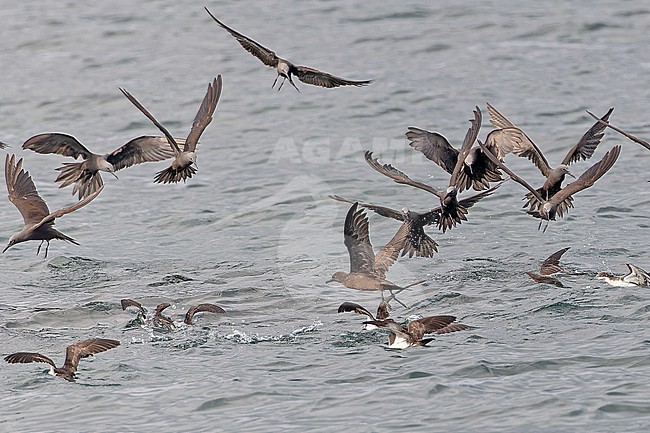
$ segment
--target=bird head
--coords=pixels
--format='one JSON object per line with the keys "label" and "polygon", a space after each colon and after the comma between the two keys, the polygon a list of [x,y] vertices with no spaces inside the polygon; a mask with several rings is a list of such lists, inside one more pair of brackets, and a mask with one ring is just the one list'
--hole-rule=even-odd
{"label": "bird head", "polygon": [[567,175],[574,178],[575,180],[575,177],[570,171],[568,166],[564,164],[562,164],[557,167],[562,175]]}
{"label": "bird head", "polygon": [[8,250],[8,249],[20,241],[16,238],[16,235],[12,235],[14,236],[11,236],[7,244],[7,245],[2,252],[3,253]]}
{"label": "bird head", "polygon": [[557,210],[555,205],[547,201],[543,204],[541,209],[540,214],[543,219],[556,221],[556,212]]}

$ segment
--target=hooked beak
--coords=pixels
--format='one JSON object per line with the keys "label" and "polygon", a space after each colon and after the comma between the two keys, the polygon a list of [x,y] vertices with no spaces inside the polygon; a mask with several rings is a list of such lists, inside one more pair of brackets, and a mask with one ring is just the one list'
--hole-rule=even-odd
{"label": "hooked beak", "polygon": [[330,279],[326,281],[326,284],[329,283],[336,281],[334,279]]}
{"label": "hooked beak", "polygon": [[575,179],[576,177],[570,172],[568,170],[566,174]]}
{"label": "hooked beak", "polygon": [[2,253],[3,253],[9,249],[12,245],[13,244],[9,244],[3,249]]}
{"label": "hooked beak", "polygon": [[110,173],[117,179],[119,179],[117,175],[113,172],[111,171],[112,172],[108,172]]}

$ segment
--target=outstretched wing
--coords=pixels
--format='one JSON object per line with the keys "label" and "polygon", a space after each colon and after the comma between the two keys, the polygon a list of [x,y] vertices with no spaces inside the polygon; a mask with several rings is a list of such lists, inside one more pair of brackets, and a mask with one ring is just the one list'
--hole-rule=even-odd
{"label": "outstretched wing", "polygon": [[44,355],[37,353],[23,352],[19,352],[7,356],[4,358],[6,362],[11,363],[30,363],[35,362],[46,363],[50,365],[54,368],[56,367],[53,361],[48,357]]}
{"label": "outstretched wing", "polygon": [[203,312],[218,313],[225,313],[224,309],[214,304],[203,303],[196,306],[192,306],[187,312],[185,316],[184,323],[190,325],[192,324],[193,316],[197,313]]}
{"label": "outstretched wing", "polygon": [[560,206],[574,194],[591,186],[611,168],[616,161],[620,153],[621,146],[617,145],[607,152],[603,158],[587,170],[575,181],[567,185],[552,197],[549,201],[560,209]]}
{"label": "outstretched wing", "polygon": [[190,132],[187,137],[184,148],[185,151],[195,151],[199,139],[205,129],[211,122],[213,118],[213,115],[220,97],[222,89],[222,78],[219,74],[208,87],[206,94],[196,115]]}
{"label": "outstretched wing", "polygon": [[63,368],[73,373],[77,370],[79,359],[87,357],[114,348],[120,345],[120,341],[109,339],[91,339],[78,342],[67,347],[66,352],[66,359]]}
{"label": "outstretched wing", "polygon": [[85,198],[70,206],[56,210],[45,217],[37,224],[33,227],[36,229],[39,227],[65,215],[66,214],[73,212],[83,207],[89,203],[97,197],[103,190],[105,186],[103,184],[99,189]]}
{"label": "outstretched wing", "polygon": [[[112,164],[116,171],[141,163],[161,161],[175,156],[170,143],[165,137],[147,136],[141,136],[131,140],[106,156],[107,161]],[[181,143],[185,140],[179,139]]]}
{"label": "outstretched wing", "polygon": [[375,273],[379,278],[384,279],[388,270],[399,256],[399,254],[405,246],[406,239],[409,236],[410,226],[409,222],[404,222],[400,227],[396,233],[387,244],[378,251],[374,258],[374,267]]}
{"label": "outstretched wing", "polygon": [[650,143],[647,142],[635,136],[630,134],[615,126],[611,125],[608,121],[604,121],[600,119],[595,115],[588,110],[586,111],[589,115],[594,118],[600,122],[604,122],[606,126],[623,135],[629,139],[639,144],[649,150],[650,150]]}
{"label": "outstretched wing", "polygon": [[126,98],[148,118],[165,136],[177,155],[181,151],[179,146],[175,139],[163,125],[155,119],[155,117],[133,96],[129,92],[122,88],[119,88]]}
{"label": "outstretched wing", "polygon": [[354,201],[347,199],[337,195],[329,195],[329,197],[337,201],[351,204],[358,203],[358,207],[359,206],[369,209],[382,216],[391,218],[402,221],[404,220],[404,216],[403,212],[390,208],[371,204]]}
{"label": "outstretched wing", "polygon": [[351,80],[340,77],[312,68],[304,66],[292,65],[290,69],[290,73],[296,76],[301,81],[307,84],[328,88],[331,88],[343,86],[364,86],[372,83],[372,80]]}
{"label": "outstretched wing", "polygon": [[45,202],[38,193],[31,177],[22,167],[23,159],[21,158],[16,163],[14,154],[11,155],[7,154],[5,161],[5,176],[8,193],[8,198],[16,207],[20,212],[23,218],[25,225],[31,225],[39,223],[42,219],[48,216],[50,212]]}
{"label": "outstretched wing", "polygon": [[556,252],[551,255],[545,260],[541,266],[540,273],[542,275],[551,275],[563,271],[563,269],[559,266],[559,262],[562,256],[571,247],[566,247]]}
{"label": "outstretched wing", "polygon": [[490,122],[495,128],[500,129],[513,127],[517,127],[513,123],[492,106],[490,103],[486,103],[487,108],[490,118]]}
{"label": "outstretched wing", "polygon": [[604,131],[607,125],[607,124],[600,121],[608,122],[610,116],[614,109],[615,108],[610,108],[607,113],[588,130],[581,138],[567,153],[562,162],[563,165],[568,165],[581,159],[586,160],[592,156],[604,135]]}
{"label": "outstretched wing", "polygon": [[372,313],[359,304],[351,302],[345,302],[340,305],[338,309],[338,313],[347,312],[353,312],[357,314],[367,316],[371,320],[376,320]]}
{"label": "outstretched wing", "polygon": [[465,161],[470,152],[473,145],[478,135],[482,121],[482,113],[477,105],[473,111],[475,117],[470,120],[470,126],[467,132],[457,158],[456,164],[450,178],[449,185],[452,186],[459,186],[459,176],[462,171]]}
{"label": "outstretched wing", "polygon": [[344,243],[348,250],[350,261],[350,273],[359,272],[374,275],[375,256],[373,252],[369,236],[368,225],[368,219],[363,209],[357,210],[357,205],[356,203],[351,206],[346,216],[344,228]]}
{"label": "outstretched wing", "polygon": [[424,190],[441,198],[443,197],[443,194],[439,192],[430,186],[420,182],[412,180],[404,173],[389,164],[380,164],[376,158],[373,158],[373,153],[370,151],[365,151],[365,161],[376,171],[394,180],[396,183],[408,185]]}
{"label": "outstretched wing", "polygon": [[76,158],[80,156],[86,160],[92,153],[74,137],[70,135],[59,133],[45,133],[31,137],[23,144],[22,148],[32,150],[41,154],[56,154]]}
{"label": "outstretched wing", "polygon": [[240,44],[244,49],[259,59],[266,65],[272,67],[276,67],[279,59],[273,51],[265,47],[248,37],[227,26],[219,20],[205,7],[207,12],[213,19],[220,26],[230,33]]}
{"label": "outstretched wing", "polygon": [[451,175],[458,159],[458,150],[454,148],[444,136],[436,132],[432,132],[410,126],[405,134],[408,140],[410,146],[424,154],[425,157],[438,165]]}

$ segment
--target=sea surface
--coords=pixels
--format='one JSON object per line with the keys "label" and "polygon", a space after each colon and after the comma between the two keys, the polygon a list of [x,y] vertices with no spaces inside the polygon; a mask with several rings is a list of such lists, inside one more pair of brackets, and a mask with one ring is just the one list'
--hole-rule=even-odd
{"label": "sea surface", "polygon": [[[614,106],[611,122],[647,140],[650,136],[650,4],[646,1],[544,1],[367,2],[362,0],[221,2],[188,0],[53,2],[27,0],[7,3],[0,9],[0,137],[24,162],[51,210],[75,203],[70,188],[59,190],[54,169],[70,159],[20,150],[31,135],[53,131],[71,134],[96,153],[109,152],[137,136],[159,132],[117,89],[126,88],[177,136],[185,137],[210,81],[222,73],[224,90],[213,121],[198,143],[198,174],[184,185],[154,185],[152,176],[169,162],[140,165],[118,172],[119,180],[105,174],[106,190],[90,205],[57,221],[57,228],[80,242],[79,246],[53,240],[47,259],[36,255],[37,241],[16,245],[0,256],[0,355],[21,351],[41,352],[62,364],[67,344],[95,337],[120,339],[122,346],[80,362],[77,381],[72,383],[47,375],[47,364],[0,364],[0,431],[390,432],[644,432],[650,430],[650,288],[613,288],[594,278],[597,271],[625,272],[627,261],[650,269],[650,152],[608,130],[593,159],[571,166],[578,176],[616,144],[623,145],[619,161],[595,186],[575,196],[575,208],[543,232],[521,208],[525,189],[510,180],[470,211],[468,221],[447,233],[427,229],[440,245],[435,258],[400,258],[387,277],[400,285],[426,278],[426,283],[404,291],[390,313],[398,320],[436,314],[452,314],[472,329],[438,337],[427,346],[398,351],[388,349],[383,331],[361,331],[363,316],[336,313],[340,303],[352,300],[374,311],[381,297],[375,292],[357,292],[327,281],[333,272],[349,270],[342,230],[347,207],[328,198],[329,193],[397,208],[427,209],[437,205],[435,196],[392,182],[370,169],[363,160],[364,149],[438,189],[446,188],[448,175],[407,145],[404,134],[409,125],[440,132],[459,147],[476,105],[483,110],[482,140],[491,129],[484,103],[489,102],[527,132],[554,166],[593,123],[585,109],[601,115]],[[276,73],[249,54],[206,14],[204,5],[227,24],[292,61],[352,79],[375,79],[367,88],[322,89],[296,81],[300,94],[286,82],[280,93],[270,88]],[[171,333],[136,325],[136,312],[119,308],[122,297],[138,300],[150,311],[163,301],[178,327]],[[537,270],[544,258],[563,247],[572,247],[562,259],[564,288],[534,283],[524,272]],[[3,241],[23,227],[19,212],[4,198],[0,202],[0,237]],[[371,239],[376,249],[392,237],[399,223],[369,214]],[[536,186],[542,175],[529,161],[509,155],[505,163]],[[192,328],[181,320],[191,304],[218,303],[227,313],[198,315]]]}

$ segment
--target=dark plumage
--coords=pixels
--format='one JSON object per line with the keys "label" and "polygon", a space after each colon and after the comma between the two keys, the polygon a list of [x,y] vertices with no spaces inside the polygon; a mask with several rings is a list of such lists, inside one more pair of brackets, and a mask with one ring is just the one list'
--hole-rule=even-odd
{"label": "dark plumage", "polygon": [[[573,200],[572,195],[585,189],[590,187],[611,168],[616,161],[620,153],[621,146],[617,145],[607,152],[602,159],[587,170],[575,181],[567,185],[551,196],[551,199],[546,199],[542,196],[524,180],[513,172],[508,168],[492,154],[488,154],[495,163],[515,181],[528,189],[531,193],[541,204],[538,210],[530,210],[526,212],[536,218],[548,221],[556,219],[556,216],[562,217],[573,205]],[[479,145],[483,145],[479,140]]]}
{"label": "dark plumage", "polygon": [[[530,193],[526,194],[524,207],[528,207],[530,211],[539,211],[543,202],[552,198],[556,193],[562,189],[562,183],[567,175],[574,177],[569,170],[568,166],[576,161],[589,159],[594,153],[604,135],[605,125],[600,120],[607,121],[614,109],[610,108],[608,112],[586,132],[575,145],[571,147],[560,164],[556,168],[551,167],[540,150],[528,136],[522,135],[525,139],[512,142],[512,153],[518,156],[527,158],[532,161],[546,179],[544,184],[536,190],[537,194]],[[498,128],[515,128],[517,127],[488,103],[487,107],[491,117],[491,123]],[[492,153],[500,159],[507,151],[503,148],[501,154]],[[572,207],[571,199],[566,203],[566,207]],[[537,197],[542,197],[542,202]]]}
{"label": "dark plumage", "polygon": [[411,346],[424,346],[434,339],[432,338],[423,338],[425,334],[445,334],[469,329],[469,326],[463,324],[453,323],[457,318],[453,316],[441,315],[439,316],[431,316],[411,321],[405,326],[399,324],[391,319],[366,321],[364,324],[373,325],[382,328],[386,328],[390,330],[388,345],[389,348],[400,349],[404,349]]}
{"label": "dark plumage", "polygon": [[635,136],[628,133],[617,127],[610,124],[607,119],[599,118],[588,110],[585,110],[588,114],[599,122],[603,124],[633,141],[647,149],[650,150],[650,143],[647,142]]}
{"label": "dark plumage", "polygon": [[50,373],[70,381],[74,380],[78,365],[80,359],[114,348],[120,345],[120,341],[115,340],[99,338],[81,341],[68,346],[66,350],[66,357],[63,367],[56,367],[55,363],[48,357],[38,353],[24,352],[20,352],[9,355],[4,358],[7,363],[26,363],[37,362],[46,363],[51,366]]}
{"label": "dark plumage", "polygon": [[184,323],[189,325],[193,325],[193,319],[194,315],[201,312],[220,313],[225,313],[224,309],[216,305],[207,303],[203,303],[198,305],[190,307],[185,316]]}
{"label": "dark plumage", "polygon": [[277,75],[272,87],[274,87],[279,77],[283,78],[282,82],[278,88],[278,92],[282,87],[287,78],[291,84],[298,92],[299,90],[293,81],[291,76],[295,76],[304,83],[327,88],[331,88],[343,86],[364,86],[370,84],[373,80],[364,80],[358,81],[345,79],[310,67],[295,65],[287,60],[279,57],[271,50],[263,46],[252,39],[242,34],[227,26],[215,17],[206,7],[205,9],[217,24],[227,31],[237,40],[244,49],[257,58],[265,65],[276,69]]}
{"label": "dark plumage", "polygon": [[191,165],[196,163],[196,147],[199,139],[206,128],[211,122],[218,102],[221,94],[222,86],[222,79],[220,74],[208,86],[206,94],[198,111],[195,117],[190,131],[184,144],[183,150],[181,150],[179,144],[164,126],[154,118],[152,114],[134,97],[124,89],[120,88],[125,97],[143,113],[165,136],[169,142],[173,151],[175,157],[170,167],[157,173],[154,180],[158,183],[174,183],[191,178],[196,172],[196,168]]}
{"label": "dark plumage", "polygon": [[50,213],[48,206],[38,193],[31,177],[22,167],[23,159],[15,160],[15,155],[6,155],[5,166],[5,176],[9,201],[16,206],[23,217],[24,223],[23,229],[10,237],[7,245],[3,251],[4,252],[15,244],[31,240],[40,240],[41,242],[37,250],[38,255],[43,242],[46,242],[45,257],[47,257],[50,241],[55,238],[79,245],[74,239],[60,232],[54,228],[55,219],[79,209],[94,200],[103,189],[103,185],[93,193],[75,204]]}

